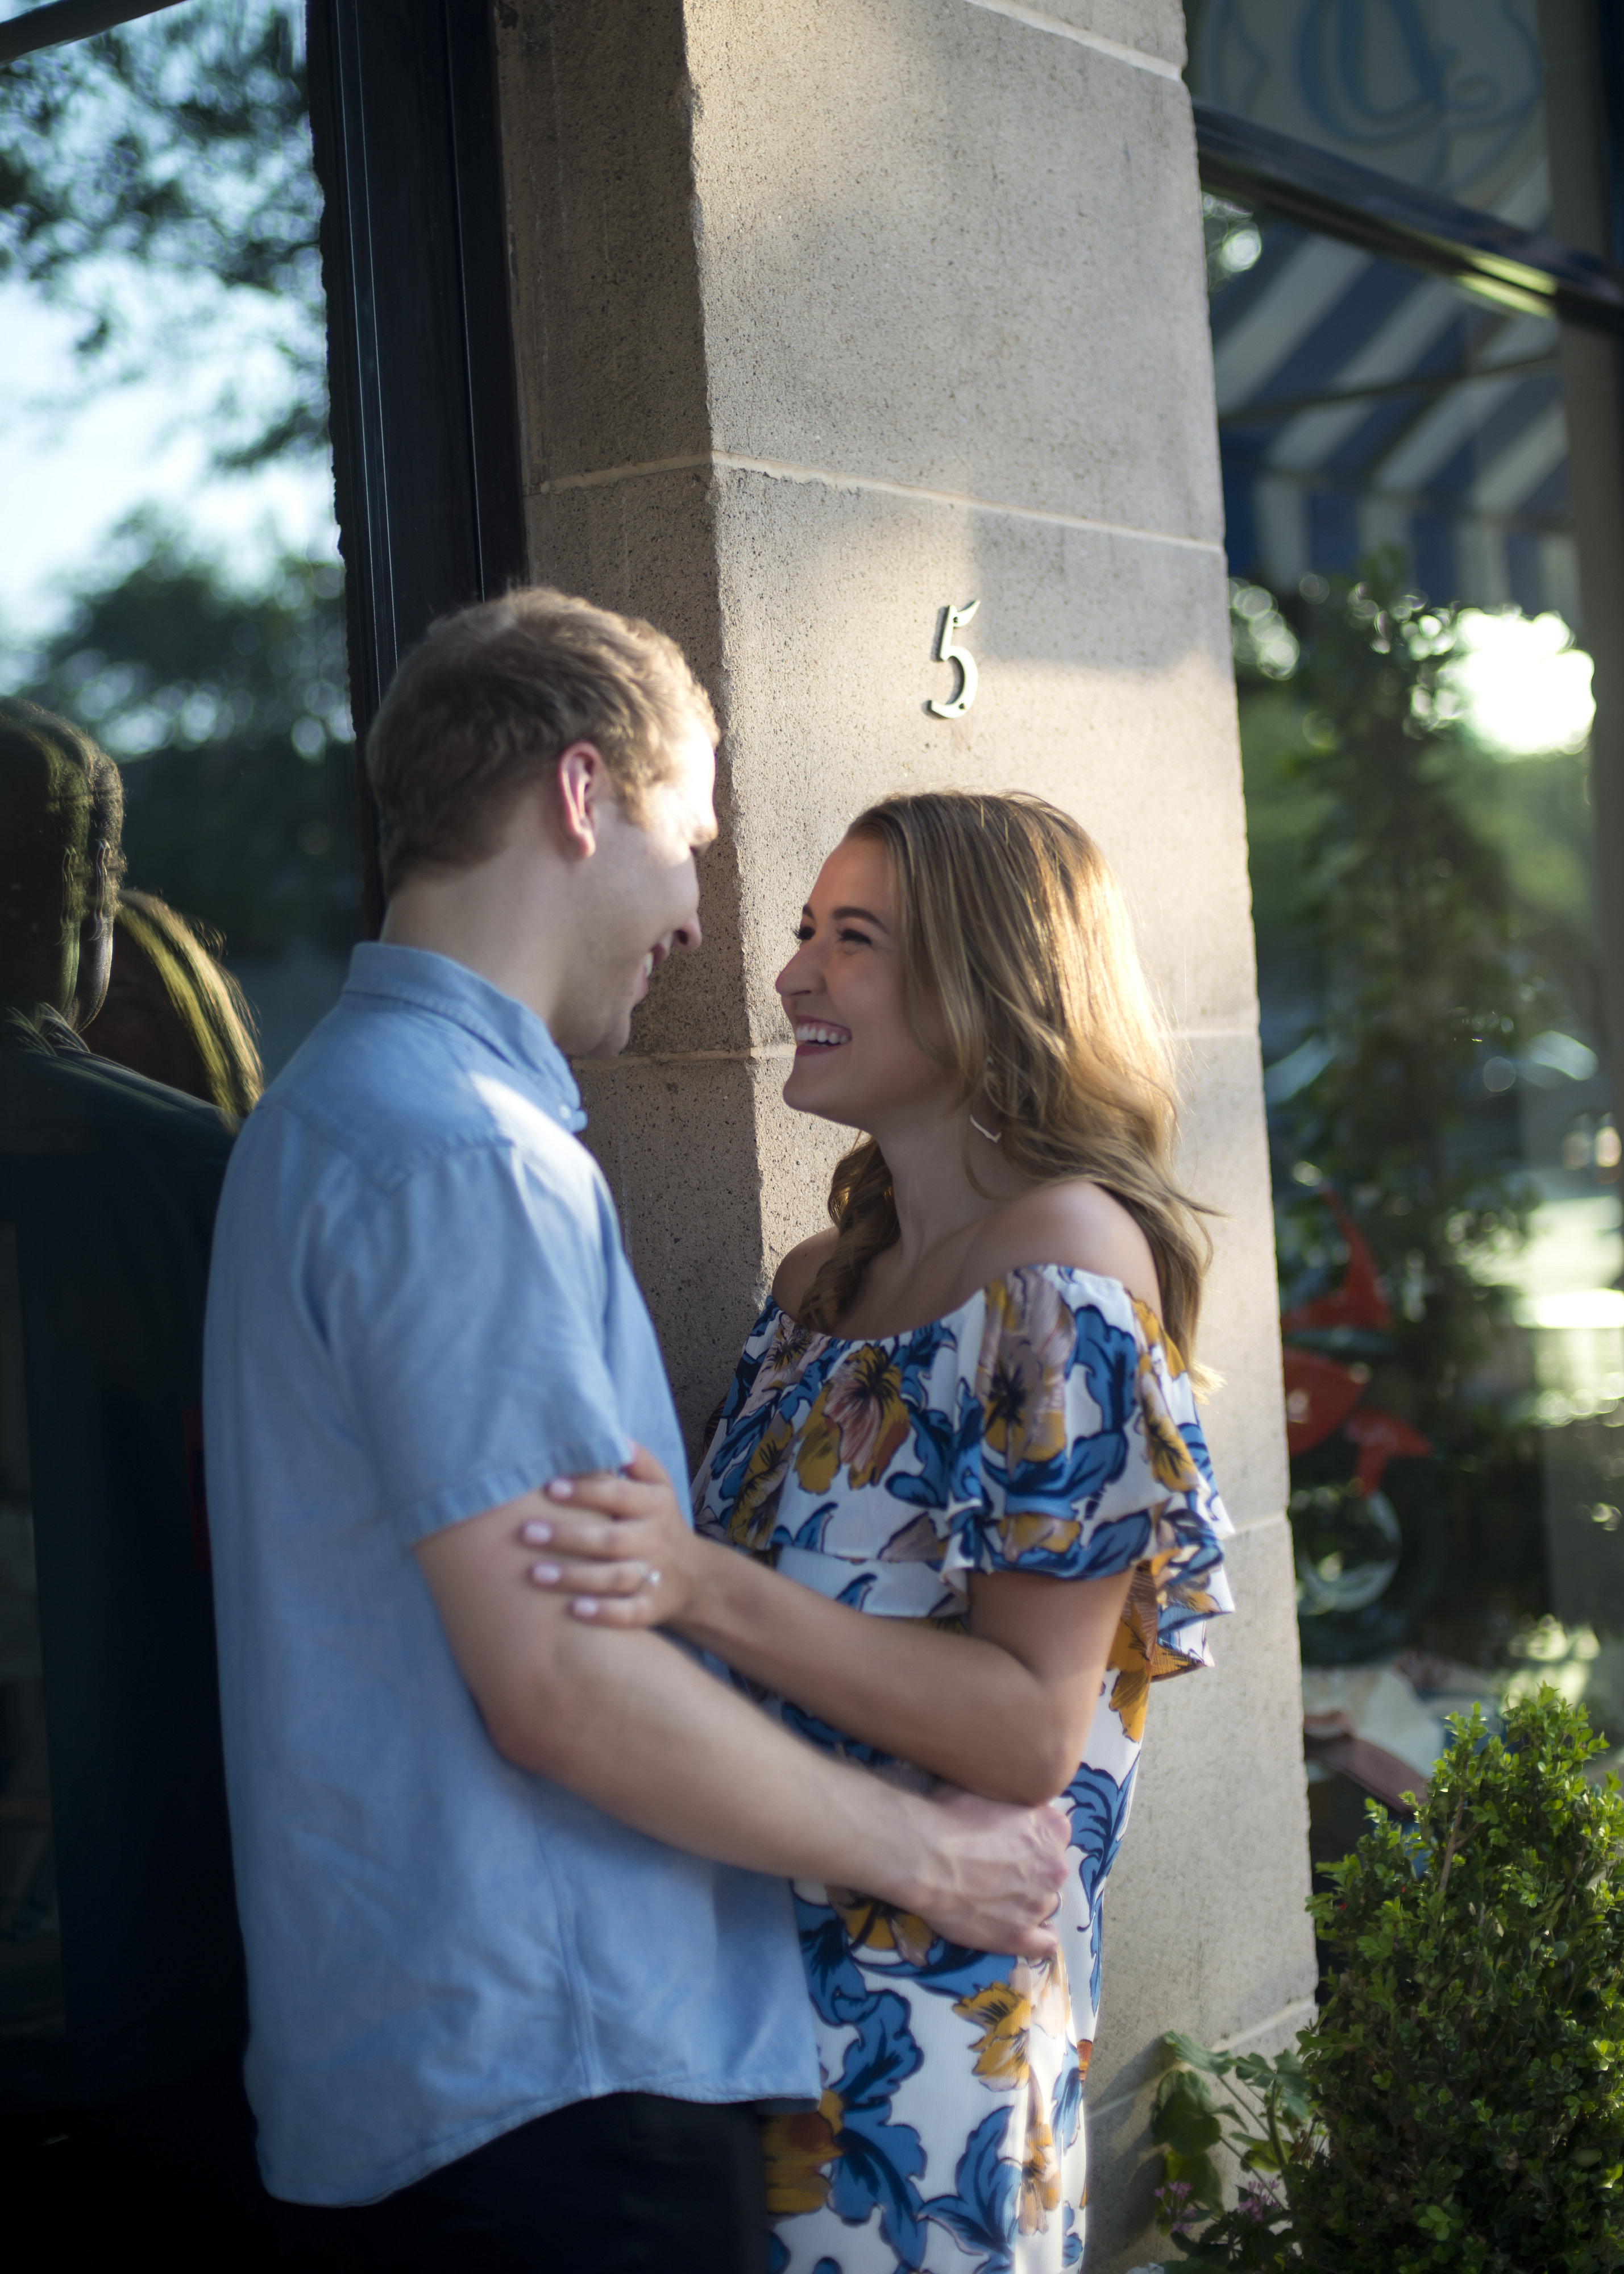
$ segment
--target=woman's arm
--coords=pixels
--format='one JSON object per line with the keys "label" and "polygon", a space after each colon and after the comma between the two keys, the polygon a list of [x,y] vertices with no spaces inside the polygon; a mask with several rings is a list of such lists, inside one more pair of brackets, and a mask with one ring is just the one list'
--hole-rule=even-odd
{"label": "woman's arm", "polygon": [[749,1557],[691,1532],[659,1465],[641,1455],[632,1475],[585,1478],[548,1488],[549,1516],[523,1528],[525,1542],[550,1552],[531,1569],[537,1585],[576,1597],[575,1611],[606,1625],[664,1625],[838,1728],[987,1797],[1039,1803],[1065,1788],[1081,1757],[1132,1575],[1071,1582],[1020,1573],[970,1575],[969,1633],[944,1632],[920,1620],[874,1616],[831,1600]]}
{"label": "woman's arm", "polygon": [[1024,1573],[971,1574],[968,1633],[944,1631],[921,1620],[869,1615],[829,1600],[747,1555],[700,1540],[706,1569],[692,1609],[673,1623],[674,1630],[832,1726],[987,1797],[1039,1803],[1063,1792],[1076,1771],[1097,1706],[1109,1649],[1126,1600],[1131,1574],[1089,1581],[1060,1580]]}

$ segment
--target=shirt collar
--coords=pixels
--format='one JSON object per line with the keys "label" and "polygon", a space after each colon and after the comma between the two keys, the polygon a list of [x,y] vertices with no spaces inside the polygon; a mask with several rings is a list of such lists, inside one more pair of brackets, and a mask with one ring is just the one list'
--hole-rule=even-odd
{"label": "shirt collar", "polygon": [[461,1027],[530,1076],[563,1126],[576,1132],[587,1126],[577,1085],[568,1065],[538,1014],[470,968],[434,952],[382,942],[363,942],[355,947],[343,994],[350,998],[380,998],[409,1003]]}

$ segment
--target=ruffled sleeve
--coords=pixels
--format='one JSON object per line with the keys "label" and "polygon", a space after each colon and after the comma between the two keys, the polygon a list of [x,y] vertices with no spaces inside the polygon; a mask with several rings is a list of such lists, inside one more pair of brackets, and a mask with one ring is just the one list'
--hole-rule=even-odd
{"label": "ruffled sleeve", "polygon": [[1154,1316],[1116,1282],[1060,1266],[1019,1269],[989,1288],[974,1380],[963,1383],[962,1432],[979,1437],[979,1458],[958,1465],[965,1497],[950,1512],[944,1572],[1019,1570],[1084,1580],[1136,1571],[1124,1628],[1138,1643],[1141,1672],[1152,1679],[1210,1662],[1205,1623],[1232,1609],[1221,1541],[1234,1529],[1217,1495],[1187,1373]]}

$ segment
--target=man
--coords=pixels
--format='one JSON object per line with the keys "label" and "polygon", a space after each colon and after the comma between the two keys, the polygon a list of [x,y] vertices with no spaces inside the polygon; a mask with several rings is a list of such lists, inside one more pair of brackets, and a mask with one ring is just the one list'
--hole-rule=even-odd
{"label": "man", "polygon": [[[253,2230],[263,2210],[238,2072],[245,2018],[223,1787],[207,1532],[193,1475],[209,1235],[231,1138],[213,1110],[89,1055],[68,1020],[93,1015],[104,991],[121,864],[119,771],[78,728],[28,704],[0,702],[0,2124],[7,2137],[7,2227],[64,2200],[52,2160],[71,2160],[84,2264],[94,2270],[153,2255],[175,2265],[253,2263]],[[41,2245],[41,2263],[76,2255],[61,2234]]]}
{"label": "man", "polygon": [[267,2186],[288,2203],[289,2252],[337,2266],[650,2268],[735,2274],[764,2263],[755,2108],[820,2091],[786,1882],[793,1875],[872,1888],[964,1941],[1040,1952],[1062,1871],[1058,1818],[966,1800],[951,1809],[906,1796],[798,1743],[662,1634],[598,1630],[528,1583],[522,1532],[552,1478],[655,1458],[679,1474],[683,1453],[650,1323],[625,1259],[608,1190],[585,1148],[568,1055],[616,1053],[655,968],[700,941],[695,852],[712,837],[713,717],[676,648],[651,629],[541,590],[473,608],[437,626],[397,674],[368,744],[390,907],[381,942],[357,948],[344,997],[251,1118],[226,1182],[209,1301],[207,1418],[228,1767],[253,2017],[248,2071]]}

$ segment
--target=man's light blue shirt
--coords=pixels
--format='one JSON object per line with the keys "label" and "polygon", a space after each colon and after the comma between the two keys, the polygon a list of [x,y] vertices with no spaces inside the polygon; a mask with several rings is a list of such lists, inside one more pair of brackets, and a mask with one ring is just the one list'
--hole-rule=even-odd
{"label": "man's light blue shirt", "polygon": [[623,2090],[711,2103],[816,2096],[818,2082],[808,1997],[785,1885],[666,1849],[496,1752],[454,1659],[413,1547],[425,1537],[562,1474],[621,1466],[635,1438],[680,1480],[684,1453],[650,1320],[627,1262],[608,1187],[575,1133],[585,1122],[569,1068],[535,1014],[461,965],[423,951],[372,944],[357,949],[344,995],[252,1113],[230,1161],[215,1239],[206,1338],[206,1440],[229,1793],[252,2006],[247,2073],[267,2184],[280,2197],[328,2205],[377,2199],[551,2108]]}

